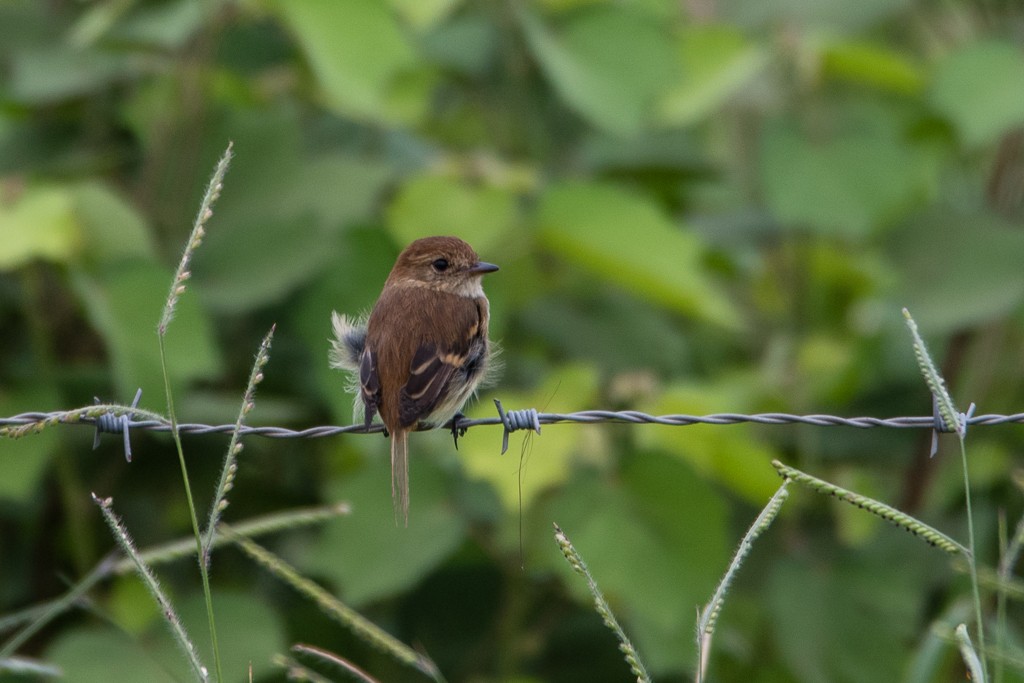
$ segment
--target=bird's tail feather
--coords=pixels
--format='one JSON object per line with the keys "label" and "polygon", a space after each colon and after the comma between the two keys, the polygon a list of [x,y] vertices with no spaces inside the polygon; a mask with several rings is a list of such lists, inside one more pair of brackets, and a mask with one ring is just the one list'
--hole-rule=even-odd
{"label": "bird's tail feather", "polygon": [[405,526],[408,526],[409,498],[408,455],[408,432],[404,430],[396,430],[392,433],[391,444],[392,490],[396,525],[401,518]]}

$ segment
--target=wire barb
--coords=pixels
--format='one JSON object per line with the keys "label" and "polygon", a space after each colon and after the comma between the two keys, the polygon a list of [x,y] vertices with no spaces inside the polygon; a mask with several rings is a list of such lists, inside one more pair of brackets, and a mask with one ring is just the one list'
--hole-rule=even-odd
{"label": "wire barb", "polygon": [[501,454],[503,455],[507,452],[510,434],[514,431],[521,429],[530,429],[538,434],[542,433],[539,412],[533,408],[505,412],[500,400],[494,399],[501,423],[504,427]]}
{"label": "wire barb", "polygon": [[938,450],[938,435],[941,433],[958,433],[961,438],[965,438],[967,429],[973,418],[976,408],[975,402],[970,404],[966,413],[958,413],[959,422],[960,428],[947,424],[946,420],[942,417],[939,404],[938,399],[933,396],[933,419],[932,436],[930,452],[930,457],[934,457]]}
{"label": "wire barb", "polygon": [[[93,445],[93,450],[97,449],[100,443],[101,433],[123,433],[123,444],[126,460],[129,464],[132,458],[132,454],[129,434],[131,429],[134,425],[131,419],[132,411],[118,416],[111,412],[103,413],[95,418],[95,431]],[[131,406],[132,410],[137,407],[143,390],[138,388]],[[94,397],[95,404],[101,404],[99,397]]]}

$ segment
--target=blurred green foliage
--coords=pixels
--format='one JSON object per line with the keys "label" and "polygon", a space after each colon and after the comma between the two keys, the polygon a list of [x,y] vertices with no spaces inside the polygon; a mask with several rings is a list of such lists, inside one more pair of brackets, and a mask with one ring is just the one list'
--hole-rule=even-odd
{"label": "blurred green foliage", "polygon": [[[502,270],[486,282],[506,370],[468,414],[491,415],[491,401],[558,412],[604,407],[690,413],[784,411],[890,416],[931,410],[899,312],[906,305],[923,328],[959,403],[1005,414],[1024,408],[1024,8],[1015,0],[896,1],[784,0],[103,0],[74,3],[7,0],[0,10],[0,415],[78,407],[99,397],[127,402],[141,385],[145,408],[165,410],[154,329],[206,179],[230,139],[236,155],[168,338],[169,371],[182,421],[233,422],[254,352],[272,321],[278,330],[251,422],[296,427],[351,421],[351,401],[326,361],[330,311],[368,311],[400,247],[420,235],[457,233]],[[473,428],[454,451],[444,432],[413,436],[411,527],[393,527],[384,439],[358,436],[297,441],[247,439],[227,521],[323,501],[351,500],[354,514],[319,529],[274,537],[274,550],[396,636],[427,651],[450,681],[619,681],[629,672],[551,537],[556,520],[580,551],[657,681],[693,680],[695,608],[708,599],[733,547],[778,482],[768,462],[776,457],[903,508],[956,535],[964,532],[957,462],[928,456],[926,433],[786,426],[670,427],[550,426],[501,458],[497,429]],[[961,613],[966,592],[943,556],[863,515],[797,494],[755,549],[725,604],[711,661],[714,681],[948,681],[963,676],[956,651],[930,631]],[[142,548],[188,534],[190,525],[169,437],[134,433],[135,461],[126,465],[114,436],[91,452],[89,430],[67,427],[0,444],[0,615],[49,600],[90,569],[114,545],[87,494],[109,496]],[[230,680],[281,680],[270,658],[299,640],[333,650],[384,680],[423,680],[365,645],[232,550],[213,555],[214,605]],[[184,680],[188,676],[151,601],[130,576],[93,590],[87,606],[42,631],[20,653],[62,666],[69,681]],[[1011,529],[1020,514],[1018,427],[970,431],[984,565],[997,561],[996,518],[1004,510]],[[208,642],[196,567],[186,560],[157,571],[200,645]],[[227,436],[183,439],[200,502],[211,496]],[[1010,603],[1006,647],[1019,659],[1020,605]]]}

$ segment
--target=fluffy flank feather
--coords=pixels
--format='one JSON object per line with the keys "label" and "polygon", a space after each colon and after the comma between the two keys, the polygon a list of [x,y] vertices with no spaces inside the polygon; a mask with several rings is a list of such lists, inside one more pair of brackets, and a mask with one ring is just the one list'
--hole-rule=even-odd
{"label": "fluffy flank feather", "polygon": [[334,335],[329,353],[330,366],[349,372],[358,372],[359,364],[359,357],[365,345],[367,330],[365,318],[356,319],[334,311],[332,315],[332,324]]}
{"label": "fluffy flank feather", "polygon": [[359,365],[367,334],[367,315],[355,318],[332,311],[332,326],[334,334],[328,354],[330,366],[346,372],[345,390],[354,396],[353,423],[362,423],[365,408],[360,396]]}
{"label": "fluffy flank feather", "polygon": [[505,365],[502,355],[503,350],[501,344],[492,338],[488,343],[489,353],[488,364],[483,376],[476,387],[473,397],[481,390],[490,388],[495,386],[503,373]]}

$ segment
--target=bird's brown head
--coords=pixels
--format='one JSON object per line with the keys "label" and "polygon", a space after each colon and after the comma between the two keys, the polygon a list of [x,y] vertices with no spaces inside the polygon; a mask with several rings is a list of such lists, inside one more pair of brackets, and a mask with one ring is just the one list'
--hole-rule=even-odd
{"label": "bird's brown head", "polygon": [[388,285],[405,286],[423,286],[464,296],[482,296],[481,275],[499,270],[497,265],[480,261],[478,255],[468,243],[456,237],[440,236],[418,239],[407,246],[400,254],[388,278]]}

